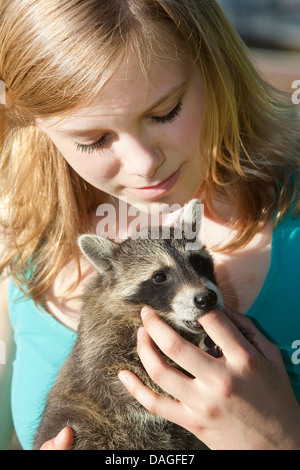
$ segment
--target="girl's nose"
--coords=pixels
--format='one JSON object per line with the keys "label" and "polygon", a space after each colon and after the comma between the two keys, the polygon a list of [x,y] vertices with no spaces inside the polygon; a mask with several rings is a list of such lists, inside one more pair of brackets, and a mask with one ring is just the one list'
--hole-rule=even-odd
{"label": "girl's nose", "polygon": [[126,135],[120,137],[118,142],[115,143],[115,152],[117,157],[121,162],[127,174],[146,178],[150,178],[154,176],[160,166],[164,163],[165,159],[164,153],[163,153],[158,144],[133,136]]}

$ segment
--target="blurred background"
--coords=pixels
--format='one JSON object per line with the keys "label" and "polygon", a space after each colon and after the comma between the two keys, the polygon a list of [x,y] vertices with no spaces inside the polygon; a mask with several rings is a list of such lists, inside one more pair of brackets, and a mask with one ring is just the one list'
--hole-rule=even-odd
{"label": "blurred background", "polygon": [[300,0],[217,0],[220,5],[225,12],[232,23],[251,50],[253,54],[255,63],[264,77],[276,87],[292,94],[296,90],[292,88],[292,83],[296,80],[300,80]]}

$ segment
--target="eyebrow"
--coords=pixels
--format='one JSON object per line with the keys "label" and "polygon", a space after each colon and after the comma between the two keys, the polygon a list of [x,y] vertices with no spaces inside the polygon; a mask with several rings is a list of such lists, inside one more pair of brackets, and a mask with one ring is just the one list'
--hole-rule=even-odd
{"label": "eyebrow", "polygon": [[[188,78],[178,85],[173,86],[167,93],[153,104],[149,109],[143,112],[146,114],[150,112],[150,111],[154,109],[177,93],[184,90],[186,86],[189,79]],[[90,136],[93,137],[99,131],[99,127],[95,128],[87,129],[86,130],[80,129],[57,129],[57,132],[73,137],[86,137]]]}

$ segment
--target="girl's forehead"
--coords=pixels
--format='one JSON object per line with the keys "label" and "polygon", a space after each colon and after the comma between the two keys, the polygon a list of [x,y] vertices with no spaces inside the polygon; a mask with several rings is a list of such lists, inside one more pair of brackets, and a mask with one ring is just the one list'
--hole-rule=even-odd
{"label": "girl's forehead", "polygon": [[53,118],[46,120],[49,124],[56,127],[56,123],[60,126],[66,123],[71,125],[82,118],[94,117],[100,115],[104,117],[109,116],[127,115],[141,111],[148,107],[152,108],[183,90],[193,72],[193,68],[189,59],[163,57],[153,59],[147,74],[142,70],[136,57],[133,54],[122,61],[121,65],[103,87],[97,98],[91,104],[82,103],[77,110],[62,118]]}
{"label": "girl's forehead", "polygon": [[95,100],[95,106],[100,105],[112,107],[133,104],[137,101],[142,107],[148,99],[156,98],[175,87],[190,75],[191,70],[188,66],[188,60],[183,61],[178,59],[174,60],[168,58],[154,59],[146,75],[141,68],[136,58],[132,57],[124,61],[116,72],[112,76],[108,82],[104,85],[97,100]]}

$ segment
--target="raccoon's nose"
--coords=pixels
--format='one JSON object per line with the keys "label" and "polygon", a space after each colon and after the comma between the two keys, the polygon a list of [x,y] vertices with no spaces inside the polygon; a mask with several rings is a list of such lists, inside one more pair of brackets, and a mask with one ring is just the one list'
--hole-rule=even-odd
{"label": "raccoon's nose", "polygon": [[218,302],[218,297],[215,291],[211,290],[209,290],[204,294],[197,294],[194,298],[194,303],[196,307],[207,312],[214,309],[216,306]]}

